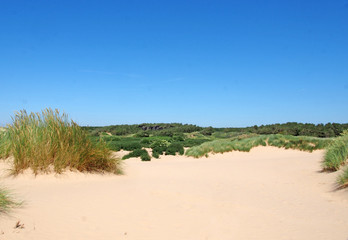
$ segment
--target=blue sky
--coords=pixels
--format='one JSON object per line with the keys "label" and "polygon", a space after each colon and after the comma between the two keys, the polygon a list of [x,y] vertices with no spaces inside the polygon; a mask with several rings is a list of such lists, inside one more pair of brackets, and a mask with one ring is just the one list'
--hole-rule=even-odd
{"label": "blue sky", "polygon": [[295,121],[300,122],[322,123],[333,122],[348,123],[348,0],[304,0],[198,1],[131,1],[81,1],[1,0],[0,5],[0,126],[9,123],[14,112],[22,109],[37,112],[47,107],[62,109],[81,125],[97,125],[128,124],[148,122],[170,122],[193,123],[201,126],[234,127]]}

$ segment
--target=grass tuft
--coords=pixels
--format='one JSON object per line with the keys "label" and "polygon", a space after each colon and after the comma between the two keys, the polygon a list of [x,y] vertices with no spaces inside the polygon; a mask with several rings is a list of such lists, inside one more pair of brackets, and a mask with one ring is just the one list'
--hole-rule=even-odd
{"label": "grass tuft", "polygon": [[13,121],[1,135],[0,144],[0,157],[7,157],[11,155],[14,157],[13,168],[13,173],[17,174],[26,169],[31,168],[35,174],[41,172],[49,172],[52,167],[55,172],[60,173],[67,169],[75,169],[79,171],[121,173],[119,160],[114,158],[111,152],[103,141],[92,142],[85,131],[73,121],[69,121],[68,117],[65,113],[60,114],[58,110],[44,109],[41,114],[37,113],[32,113],[28,114],[25,110],[16,113],[12,120]]}
{"label": "grass tuft", "polygon": [[3,213],[7,213],[13,208],[18,207],[22,204],[19,202],[15,201],[8,191],[4,189],[0,188],[0,214]]}
{"label": "grass tuft", "polygon": [[341,187],[345,188],[343,187],[348,187],[348,167],[346,167],[343,171],[341,175],[338,176],[337,181],[339,185],[340,183]]}
{"label": "grass tuft", "polygon": [[348,135],[344,135],[344,136],[336,138],[327,148],[325,153],[323,163],[322,161],[322,166],[324,170],[333,171],[337,171],[341,166],[345,164],[348,157]]}

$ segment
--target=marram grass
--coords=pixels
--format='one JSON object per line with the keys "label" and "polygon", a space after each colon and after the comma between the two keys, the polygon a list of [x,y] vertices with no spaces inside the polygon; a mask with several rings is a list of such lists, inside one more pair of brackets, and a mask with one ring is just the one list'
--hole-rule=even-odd
{"label": "marram grass", "polygon": [[324,170],[335,171],[337,171],[340,167],[346,163],[348,156],[348,135],[344,135],[346,136],[339,137],[337,138],[327,147],[323,162],[322,161],[322,166]]}
{"label": "marram grass", "polygon": [[262,146],[274,146],[279,148],[283,147],[287,149],[295,149],[312,152],[313,150],[325,148],[332,140],[313,137],[299,136],[292,136],[286,135],[276,134],[274,135],[264,135],[254,136],[247,138],[235,138],[231,139],[215,140],[210,142],[206,142],[200,145],[191,148],[186,151],[186,155],[196,157],[196,158],[204,156],[211,152],[214,153],[221,153],[233,151],[242,151],[249,152],[253,147]]}
{"label": "marram grass", "polygon": [[339,176],[338,176],[337,180],[338,184],[342,187],[348,187],[348,168],[347,166]]}
{"label": "marram grass", "polygon": [[103,141],[96,142],[91,142],[86,132],[72,120],[70,121],[65,113],[60,114],[58,110],[46,109],[39,113],[32,113],[28,114],[25,110],[18,112],[12,119],[12,124],[7,126],[6,130],[2,135],[0,141],[0,157],[7,157],[11,155],[14,157],[12,173],[17,174],[26,169],[31,168],[36,175],[39,171],[48,172],[53,168],[55,172],[60,173],[67,169],[75,169],[79,171],[121,173],[120,161],[112,156],[111,152]]}
{"label": "marram grass", "polygon": [[4,189],[0,188],[0,214],[4,213],[8,213],[12,208],[18,207],[22,204],[19,202],[15,201],[8,191]]}

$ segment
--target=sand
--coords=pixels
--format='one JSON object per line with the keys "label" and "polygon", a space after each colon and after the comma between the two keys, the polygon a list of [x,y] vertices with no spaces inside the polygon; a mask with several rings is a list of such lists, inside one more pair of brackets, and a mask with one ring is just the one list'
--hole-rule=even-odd
{"label": "sand", "polygon": [[[131,159],[124,161],[125,175],[121,176],[74,173],[70,172],[59,176],[52,175],[42,175],[35,177],[28,173],[15,178],[5,177],[7,165],[2,162],[0,167],[2,174],[0,184],[13,190],[17,197],[25,201],[25,206],[12,212],[10,216],[0,216],[0,240],[21,239],[31,240],[84,239],[84,240],[107,239],[166,240],[201,240],[212,239],[216,240],[245,239],[287,239],[344,240],[348,239],[348,190],[334,190],[337,173],[319,173],[323,150],[312,153],[268,147],[256,147],[249,153],[236,152],[212,155],[208,158],[197,159],[178,156],[166,156],[150,162],[142,162],[138,159]],[[18,220],[25,228],[14,228]]]}

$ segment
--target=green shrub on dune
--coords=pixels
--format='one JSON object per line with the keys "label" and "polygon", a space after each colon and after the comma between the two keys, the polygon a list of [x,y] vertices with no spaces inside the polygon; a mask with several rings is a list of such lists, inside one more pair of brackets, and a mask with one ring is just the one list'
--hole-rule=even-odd
{"label": "green shrub on dune", "polygon": [[150,155],[148,153],[145,149],[136,149],[134,150],[128,154],[122,157],[124,158],[122,158],[123,160],[128,159],[133,157],[137,158],[135,157],[140,157],[142,161],[150,161],[151,159]]}
{"label": "green shrub on dune", "polygon": [[119,161],[113,157],[111,152],[103,141],[94,142],[90,140],[86,132],[74,122],[69,120],[66,114],[60,114],[58,110],[44,109],[41,114],[37,113],[32,113],[28,114],[24,110],[17,113],[13,118],[13,123],[7,127],[7,131],[3,135],[0,144],[0,157],[7,157],[11,155],[14,157],[12,173],[17,174],[26,168],[31,168],[35,174],[41,171],[48,172],[52,166],[55,172],[60,173],[67,168],[72,169],[76,169],[79,171],[88,171],[120,173],[121,172]]}

